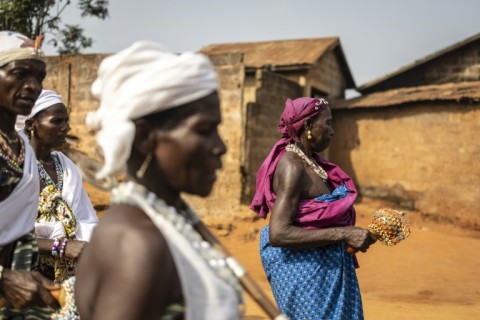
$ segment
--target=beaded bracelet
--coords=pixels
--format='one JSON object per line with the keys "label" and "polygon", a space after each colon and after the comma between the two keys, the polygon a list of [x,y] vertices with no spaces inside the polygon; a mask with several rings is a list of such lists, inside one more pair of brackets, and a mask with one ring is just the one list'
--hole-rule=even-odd
{"label": "beaded bracelet", "polygon": [[59,253],[59,252],[60,238],[55,238],[52,248],[52,256],[54,256],[54,257],[58,255]]}
{"label": "beaded bracelet", "polygon": [[61,244],[59,252],[59,256],[61,259],[64,255],[66,246],[68,242],[68,239],[67,238],[63,238],[62,244]]}

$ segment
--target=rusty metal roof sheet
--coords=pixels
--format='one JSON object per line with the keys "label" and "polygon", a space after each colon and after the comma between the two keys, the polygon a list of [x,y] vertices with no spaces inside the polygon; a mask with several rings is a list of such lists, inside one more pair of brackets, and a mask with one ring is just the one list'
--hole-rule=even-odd
{"label": "rusty metal roof sheet", "polygon": [[471,82],[450,83],[444,84],[420,86],[395,89],[378,92],[373,93],[356,98],[347,100],[339,100],[332,103],[332,109],[348,109],[359,108],[382,107],[394,106],[409,103],[425,101],[480,101],[480,81],[475,81]]}
{"label": "rusty metal roof sheet", "polygon": [[257,42],[233,43],[214,44],[204,47],[200,51],[208,55],[224,54],[228,53],[239,52],[243,53],[244,59],[244,63],[247,68],[261,68],[265,66],[270,66],[274,68],[283,67],[307,67],[312,65],[324,54],[330,50],[334,50],[339,58],[345,78],[346,78],[348,88],[355,88],[355,83],[344,54],[338,37],[329,37],[325,38],[319,38],[284,40]]}
{"label": "rusty metal roof sheet", "polygon": [[433,60],[437,58],[464,46],[474,42],[480,39],[480,33],[463,40],[448,47],[433,53],[395,70],[382,76],[378,78],[368,82],[358,87],[358,91],[362,92],[370,89],[388,80],[408,71]]}
{"label": "rusty metal roof sheet", "polygon": [[336,37],[322,38],[272,41],[260,42],[231,43],[219,44],[213,44],[201,49],[201,52],[208,54],[222,54],[236,52],[242,52],[244,55],[244,63],[246,67],[260,68],[266,65],[278,66],[307,65],[315,63],[326,51],[338,45],[340,40]]}

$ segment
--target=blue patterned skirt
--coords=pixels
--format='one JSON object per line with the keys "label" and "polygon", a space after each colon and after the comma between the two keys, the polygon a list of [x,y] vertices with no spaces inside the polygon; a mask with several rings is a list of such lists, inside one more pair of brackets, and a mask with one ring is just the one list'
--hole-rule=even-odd
{"label": "blue patterned skirt", "polygon": [[260,241],[260,253],[263,267],[271,287],[275,299],[279,309],[293,320],[304,320],[308,319],[323,320],[352,320],[363,319],[363,311],[361,297],[357,279],[352,255],[345,252],[345,244],[341,243],[325,247],[302,250],[274,247],[269,245],[269,227],[267,226],[262,229]]}

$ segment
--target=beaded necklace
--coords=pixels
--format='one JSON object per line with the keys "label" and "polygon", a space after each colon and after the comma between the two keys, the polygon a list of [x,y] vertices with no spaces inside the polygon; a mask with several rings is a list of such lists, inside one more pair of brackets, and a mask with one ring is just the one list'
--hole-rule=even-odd
{"label": "beaded necklace", "polygon": [[0,134],[4,140],[5,139],[9,144],[17,143],[19,139],[18,135],[19,134],[15,133],[15,137],[13,139],[9,138],[7,134],[2,131],[0,131]]}
{"label": "beaded necklace", "polygon": [[6,163],[8,167],[14,171],[19,174],[23,174],[23,170],[22,166],[25,159],[25,149],[23,140],[18,140],[20,148],[19,154],[20,155],[16,156],[6,139],[0,134],[0,156]]}
{"label": "beaded necklace", "polygon": [[313,161],[305,155],[305,154],[299,147],[292,143],[291,143],[286,146],[286,150],[295,153],[318,175],[325,183],[328,178],[328,175],[326,171],[317,163]]}
{"label": "beaded necklace", "polygon": [[139,206],[140,204],[136,197],[140,197],[146,201],[150,207],[154,209],[156,215],[160,215],[176,229],[181,234],[186,238],[193,249],[195,249],[214,273],[235,289],[238,297],[242,297],[242,289],[236,274],[244,272],[236,260],[231,257],[227,258],[219,251],[212,247],[210,243],[204,240],[200,234],[194,228],[195,222],[200,218],[189,208],[185,211],[178,212],[174,207],[169,206],[161,199],[141,185],[131,182],[120,184],[116,189],[112,190],[112,202],[117,203],[127,203],[132,205]]}
{"label": "beaded necklace", "polygon": [[77,223],[75,215],[67,202],[62,198],[63,180],[63,171],[57,155],[51,154],[51,157],[54,163],[57,179],[57,183],[54,183],[53,179],[51,178],[41,163],[37,160],[37,165],[41,181],[44,186],[40,194],[39,201],[37,221],[48,220],[52,217],[61,222],[64,228],[66,236],[70,239],[73,239],[77,230]]}
{"label": "beaded necklace", "polygon": [[57,178],[57,183],[55,183],[53,179],[50,176],[40,161],[37,160],[37,165],[40,177],[41,180],[44,186],[52,185],[56,186],[55,187],[58,191],[62,191],[63,187],[63,171],[59,160],[57,156],[52,154],[49,156],[52,158],[55,168],[55,170]]}

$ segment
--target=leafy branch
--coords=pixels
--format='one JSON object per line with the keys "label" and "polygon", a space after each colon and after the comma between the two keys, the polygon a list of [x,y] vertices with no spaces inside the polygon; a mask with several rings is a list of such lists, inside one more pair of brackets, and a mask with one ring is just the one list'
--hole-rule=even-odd
{"label": "leafy branch", "polygon": [[[84,29],[77,25],[66,24],[62,25],[61,15],[68,6],[72,4],[72,0],[0,0],[0,30],[10,30],[20,32],[33,39],[38,35],[49,33],[53,37],[50,41],[57,50],[59,54],[73,54],[78,53],[85,48],[91,47],[94,39],[84,36]],[[80,11],[81,17],[95,17],[102,20],[108,19],[108,0],[77,0],[77,7]]]}

